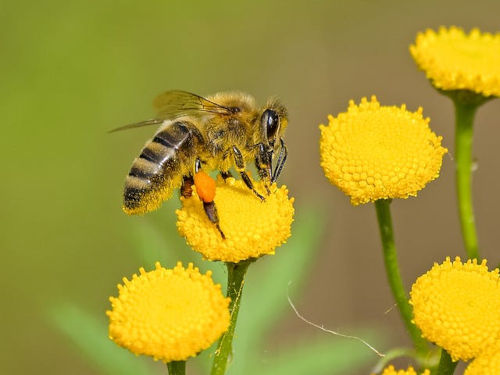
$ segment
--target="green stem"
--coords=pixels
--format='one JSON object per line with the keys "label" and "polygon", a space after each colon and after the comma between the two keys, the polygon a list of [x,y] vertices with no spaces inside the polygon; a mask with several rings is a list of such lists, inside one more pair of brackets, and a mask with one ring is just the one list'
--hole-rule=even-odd
{"label": "green stem", "polygon": [[454,100],[456,121],[455,148],[456,177],[457,195],[461,228],[466,251],[469,258],[479,258],[478,242],[475,224],[471,190],[472,180],[472,150],[474,117],[479,104],[473,103],[466,103],[457,99]]}
{"label": "green stem", "polygon": [[382,242],[386,272],[392,293],[394,297],[401,316],[418,354],[425,354],[428,350],[427,342],[422,338],[420,330],[411,322],[412,318],[412,308],[408,301],[408,297],[403,284],[399,269],[395,244],[394,240],[391,215],[390,210],[390,200],[377,200],[375,204],[379,227]]}
{"label": "green stem", "polygon": [[186,361],[171,361],[173,362],[168,362],[167,365],[169,375],[185,375],[185,373]]}
{"label": "green stem", "polygon": [[244,284],[244,277],[248,268],[248,267],[253,260],[247,260],[236,263],[226,262],[228,273],[227,295],[231,300],[229,308],[231,318],[229,327],[225,334],[221,338],[216,351],[212,368],[211,375],[224,375],[227,367],[228,360],[232,355],[232,343],[240,305],[242,292]]}
{"label": "green stem", "polygon": [[458,363],[458,361],[454,362],[452,360],[450,356],[446,350],[442,349],[441,354],[439,365],[437,369],[433,374],[434,375],[451,375],[453,374]]}

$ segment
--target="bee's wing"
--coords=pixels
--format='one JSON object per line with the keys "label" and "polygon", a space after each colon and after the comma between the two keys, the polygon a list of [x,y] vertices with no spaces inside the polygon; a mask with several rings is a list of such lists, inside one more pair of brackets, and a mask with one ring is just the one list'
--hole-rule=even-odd
{"label": "bee's wing", "polygon": [[108,133],[112,133],[118,131],[130,129],[137,128],[150,125],[156,125],[160,124],[165,120],[161,119],[151,119],[143,121],[136,123],[128,124],[117,128],[111,129],[113,130],[108,131]]}
{"label": "bee's wing", "polygon": [[165,120],[187,115],[192,116],[200,116],[206,113],[221,114],[229,114],[233,112],[230,108],[220,105],[198,95],[184,91],[177,90],[168,91],[158,96],[153,103],[158,112],[156,118],[122,126],[109,131],[110,133],[118,131],[142,127],[144,126],[161,124]]}
{"label": "bee's wing", "polygon": [[232,113],[232,109],[218,104],[200,96],[189,92],[178,90],[174,90],[172,91],[168,91],[160,95],[154,100],[153,105],[158,111],[158,118],[166,119],[173,118],[185,115],[196,116],[200,116],[205,113],[222,114],[228,114]]}

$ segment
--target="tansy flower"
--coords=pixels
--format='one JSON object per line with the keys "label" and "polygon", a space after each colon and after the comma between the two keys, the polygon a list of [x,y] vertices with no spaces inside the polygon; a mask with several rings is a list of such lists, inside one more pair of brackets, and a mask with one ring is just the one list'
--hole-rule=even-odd
{"label": "tansy flower", "polygon": [[320,145],[321,164],[328,179],[345,193],[351,197],[351,203],[355,205],[381,199],[412,197],[429,182],[438,177],[443,155],[448,151],[440,145],[442,137],[436,136],[429,128],[429,118],[423,118],[421,108],[416,112],[408,112],[404,104],[400,107],[380,105],[374,95],[369,102],[365,97],[358,106],[351,99],[347,112],[341,113],[336,117],[330,116],[328,126],[320,125],[321,134]]}
{"label": "tansy flower", "polygon": [[500,96],[500,34],[481,33],[478,29],[474,29],[467,35],[462,29],[455,27],[446,28],[441,27],[438,32],[429,29],[424,33],[418,33],[415,44],[410,46],[410,51],[419,68],[425,72],[427,77],[436,88],[444,90],[469,90],[484,96]]}
{"label": "tansy flower", "polygon": [[[224,240],[214,224],[209,221],[204,211],[203,205],[196,193],[196,187],[194,187],[193,195],[189,198],[181,198],[182,208],[177,211],[177,226],[180,233],[194,250],[201,253],[204,258],[214,261],[237,262],[251,258],[257,258],[266,254],[274,254],[275,248],[285,242],[289,238],[294,213],[293,198],[288,198],[288,191],[285,185],[278,188],[274,183],[270,188],[270,195],[263,193],[266,201],[261,201],[242,181],[229,178],[225,181],[218,179],[216,188],[215,201],[219,219],[219,226],[226,236]],[[254,182],[255,188],[264,193],[265,189],[262,182]]]}
{"label": "tansy flower", "polygon": [[470,363],[465,372],[464,375],[496,375],[500,374],[500,343],[497,344],[481,353],[481,354]]}
{"label": "tansy flower", "polygon": [[[389,366],[385,368],[381,375],[417,375],[417,373],[412,366],[409,366],[407,370],[395,370],[394,366],[393,365],[389,365]],[[426,370],[421,373],[421,375],[430,375],[430,371],[426,369]]]}
{"label": "tansy flower", "polygon": [[419,277],[412,287],[410,303],[413,305],[414,323],[421,329],[423,337],[445,349],[451,356],[453,360],[468,360],[477,356],[485,349],[500,339],[500,294],[499,273],[498,269],[489,272],[484,259],[480,265],[476,259],[462,263],[458,257],[451,263],[449,256],[441,265],[435,263],[431,270]]}
{"label": "tansy flower", "polygon": [[185,360],[207,348],[227,330],[230,318],[228,309],[229,299],[222,295],[220,286],[213,283],[210,271],[203,275],[191,263],[185,269],[179,261],[175,269],[165,269],[157,262],[155,270],[147,272],[141,267],[139,277],[135,273],[131,280],[123,279],[123,285],[118,285],[119,297],[110,297],[112,308],[107,314],[110,320],[109,336],[116,343],[136,354],[144,354],[165,362]]}

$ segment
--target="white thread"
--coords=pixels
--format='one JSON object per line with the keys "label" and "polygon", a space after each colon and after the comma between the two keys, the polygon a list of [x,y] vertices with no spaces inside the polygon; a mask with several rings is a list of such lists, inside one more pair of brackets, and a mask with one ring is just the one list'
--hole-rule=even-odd
{"label": "white thread", "polygon": [[[287,298],[290,305],[297,316],[300,319],[306,323],[325,332],[342,337],[357,340],[361,342],[369,348],[380,357],[385,357],[385,354],[381,353],[363,339],[359,337],[349,335],[345,335],[328,329],[321,325],[321,326],[315,323],[308,320],[299,313],[299,312],[291,300],[291,299],[287,290]],[[292,282],[289,282],[289,287]]]}

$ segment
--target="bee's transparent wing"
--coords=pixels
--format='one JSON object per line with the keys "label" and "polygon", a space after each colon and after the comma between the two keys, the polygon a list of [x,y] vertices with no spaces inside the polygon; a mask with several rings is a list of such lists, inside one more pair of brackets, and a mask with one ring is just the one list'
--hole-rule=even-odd
{"label": "bee's transparent wing", "polygon": [[165,120],[161,119],[150,119],[148,120],[143,121],[136,123],[128,124],[117,128],[111,129],[113,130],[108,131],[108,133],[112,133],[118,131],[142,127],[145,126],[162,124],[161,123]]}
{"label": "bee's transparent wing", "polygon": [[153,105],[158,111],[157,118],[166,119],[174,118],[186,115],[193,116],[200,116],[205,113],[224,114],[228,114],[232,113],[230,108],[220,105],[198,95],[189,92],[178,90],[171,91],[168,91],[160,95],[154,100]]}
{"label": "bee's transparent wing", "polygon": [[156,118],[122,126],[109,131],[110,133],[118,131],[142,127],[152,125],[160,125],[164,120],[173,119],[182,116],[200,116],[206,113],[221,114],[228,114],[232,113],[230,108],[220,105],[198,95],[189,92],[177,90],[168,91],[158,96],[153,103],[158,112]]}

